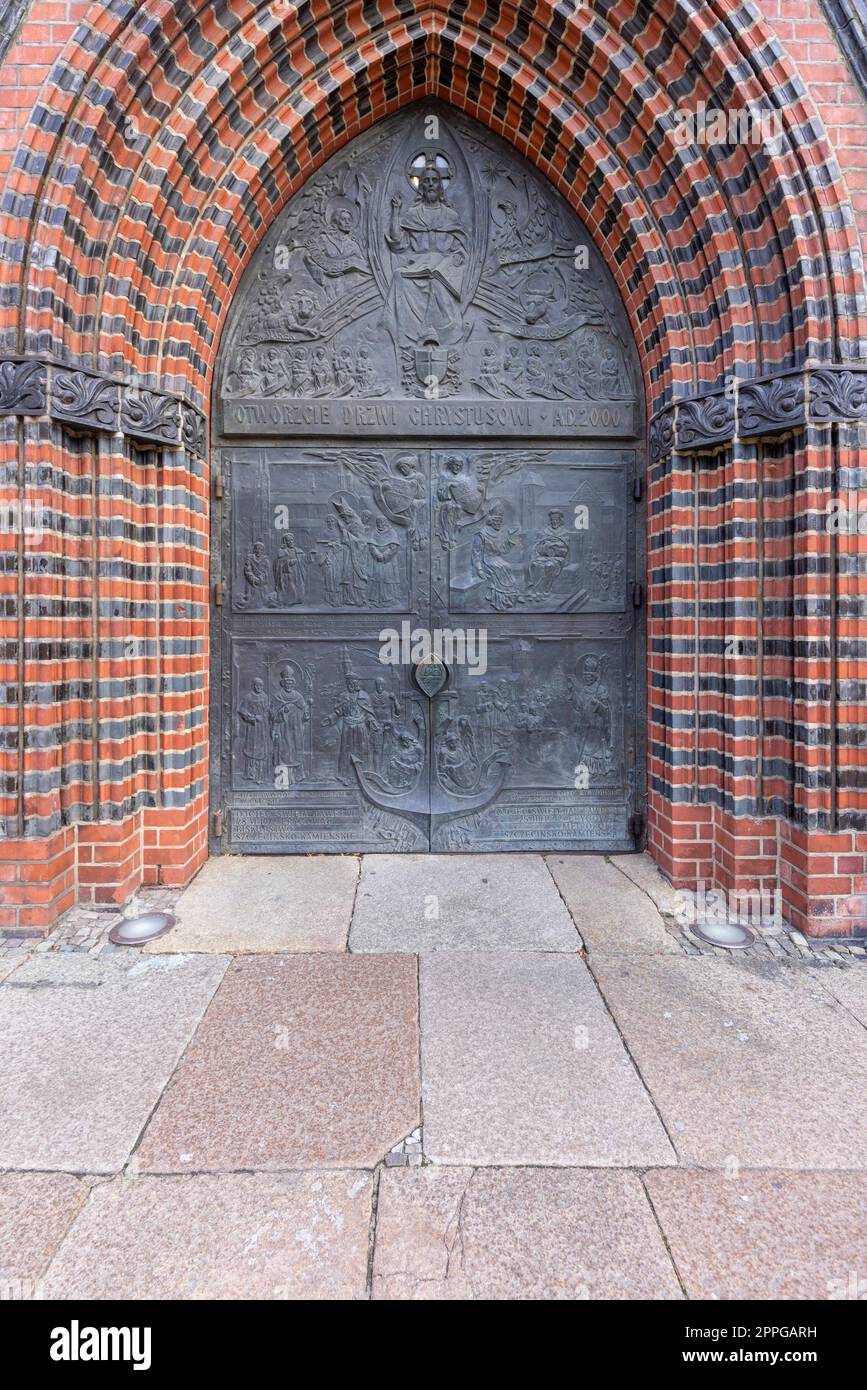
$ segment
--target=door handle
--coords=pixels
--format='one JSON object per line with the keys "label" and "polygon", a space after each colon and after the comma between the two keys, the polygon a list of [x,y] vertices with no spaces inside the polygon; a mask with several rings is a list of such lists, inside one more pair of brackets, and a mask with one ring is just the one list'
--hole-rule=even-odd
{"label": "door handle", "polygon": [[441,693],[448,685],[450,676],[449,669],[435,653],[430,653],[414,665],[412,672],[414,681],[420,690],[431,699]]}

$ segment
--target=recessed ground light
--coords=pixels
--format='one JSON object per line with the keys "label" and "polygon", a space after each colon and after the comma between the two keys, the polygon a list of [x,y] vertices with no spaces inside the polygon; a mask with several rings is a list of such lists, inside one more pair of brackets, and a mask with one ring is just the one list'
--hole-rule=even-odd
{"label": "recessed ground light", "polygon": [[109,940],[115,944],[139,945],[167,933],[175,924],[175,918],[168,913],[158,912],[150,912],[126,919],[113,928],[109,934]]}
{"label": "recessed ground light", "polygon": [[711,945],[735,950],[747,948],[754,940],[754,933],[739,923],[722,920],[709,920],[700,924],[693,924],[691,930],[699,939]]}

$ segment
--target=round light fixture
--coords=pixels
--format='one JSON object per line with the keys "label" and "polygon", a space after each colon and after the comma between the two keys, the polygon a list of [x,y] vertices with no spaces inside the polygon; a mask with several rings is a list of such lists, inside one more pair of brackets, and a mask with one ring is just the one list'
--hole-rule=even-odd
{"label": "round light fixture", "polygon": [[158,912],[150,912],[124,920],[112,929],[108,939],[115,944],[136,946],[163,935],[175,925],[175,918],[168,913]]}
{"label": "round light fixture", "polygon": [[700,940],[710,945],[734,950],[745,949],[754,942],[754,933],[737,922],[724,920],[709,920],[691,925],[691,931]]}

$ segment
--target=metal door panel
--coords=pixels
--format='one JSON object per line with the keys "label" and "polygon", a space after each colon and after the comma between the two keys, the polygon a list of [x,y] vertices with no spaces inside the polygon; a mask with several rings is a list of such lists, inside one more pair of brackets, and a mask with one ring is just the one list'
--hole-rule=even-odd
{"label": "metal door panel", "polygon": [[224,455],[227,551],[223,571],[231,579],[224,603],[222,783],[228,795],[226,832],[229,849],[245,852],[423,850],[428,848],[430,704],[413,685],[409,668],[380,661],[382,631],[426,620],[429,605],[428,454],[389,448],[377,454],[378,474],[367,455],[345,449],[308,448],[304,444],[289,448],[238,449]]}

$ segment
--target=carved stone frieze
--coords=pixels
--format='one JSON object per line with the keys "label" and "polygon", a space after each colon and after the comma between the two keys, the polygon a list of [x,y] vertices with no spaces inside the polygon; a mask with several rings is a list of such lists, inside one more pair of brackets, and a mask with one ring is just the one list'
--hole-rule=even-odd
{"label": "carved stone frieze", "polygon": [[811,373],[809,381],[809,409],[811,421],[819,423],[826,422],[858,422],[867,420],[867,371],[855,371],[850,369],[818,368]]}
{"label": "carved stone frieze", "polygon": [[86,431],[115,433],[119,428],[121,387],[115,381],[80,370],[56,367],[52,371],[50,413],[53,418]]}
{"label": "carved stone frieze", "polygon": [[128,390],[124,393],[121,412],[121,429],[133,438],[170,445],[178,445],[181,435],[179,402],[174,398],[143,388],[138,388],[134,391]]}
{"label": "carved stone frieze", "polygon": [[686,452],[718,445],[731,439],[734,435],[735,421],[735,407],[734,400],[721,393],[683,401],[678,404],[675,434],[677,450]]}
{"label": "carved stone frieze", "polygon": [[43,414],[46,408],[46,369],[44,364],[38,360],[10,359],[0,363],[0,414],[34,415]]}
{"label": "carved stone frieze", "polygon": [[743,437],[774,435],[799,426],[805,423],[805,392],[804,377],[801,372],[778,376],[766,381],[753,382],[739,386],[738,395],[738,434]]}

